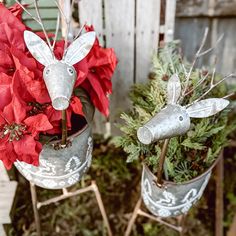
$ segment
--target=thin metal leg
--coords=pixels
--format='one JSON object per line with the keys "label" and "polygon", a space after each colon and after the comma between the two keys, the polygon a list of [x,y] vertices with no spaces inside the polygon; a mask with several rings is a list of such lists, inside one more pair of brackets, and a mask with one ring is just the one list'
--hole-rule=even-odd
{"label": "thin metal leg", "polygon": [[37,205],[37,197],[36,188],[34,184],[32,183],[30,183],[30,187],[32,202],[34,214],[36,228],[37,236],[41,236],[41,230],[40,219],[38,210]]}
{"label": "thin metal leg", "polygon": [[138,210],[139,210],[141,205],[142,199],[140,198],[137,203],[134,210],[132,215],[129,221],[127,228],[125,232],[125,236],[129,236],[131,232],[132,228],[132,227],[134,224],[138,214]]}
{"label": "thin metal leg", "polygon": [[[223,236],[223,216],[224,212],[223,199],[223,184],[224,172],[224,168],[223,157],[221,157],[217,165],[216,166],[216,199],[215,218],[215,235],[218,236]],[[221,155],[223,155],[222,152]]]}
{"label": "thin metal leg", "polygon": [[180,236],[184,236],[185,232],[185,224],[186,214],[183,214],[185,215],[181,215],[178,219],[178,221],[179,227],[182,229],[179,231],[180,235]]}
{"label": "thin metal leg", "polygon": [[92,181],[92,184],[91,184],[93,188],[93,190],[95,194],[98,205],[104,221],[105,225],[107,229],[108,233],[109,236],[112,236],[112,233],[108,219],[104,206],[101,196],[96,183],[95,181]]}

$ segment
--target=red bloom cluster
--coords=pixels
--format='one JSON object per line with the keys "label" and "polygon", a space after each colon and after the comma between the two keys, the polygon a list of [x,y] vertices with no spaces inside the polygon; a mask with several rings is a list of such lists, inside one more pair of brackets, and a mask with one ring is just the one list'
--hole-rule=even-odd
{"label": "red bloom cluster", "polygon": [[[43,78],[43,66],[35,60],[26,47],[23,36],[23,32],[30,29],[22,23],[22,10],[20,6],[16,4],[12,7],[8,9],[0,3],[0,103],[0,158],[7,169],[11,168],[12,164],[17,160],[23,161],[30,164],[38,165],[39,154],[42,149],[42,145],[39,141],[39,133],[50,134],[60,133],[61,113],[53,109]],[[112,92],[111,78],[117,63],[117,60],[113,49],[105,49],[100,46],[97,39],[88,56],[74,66],[78,75],[75,87],[79,86],[87,91],[95,107],[107,117],[109,113],[109,101],[107,95]],[[71,117],[72,113],[83,115],[81,102],[78,97],[72,96],[70,105],[67,111],[68,129],[71,129]],[[63,56],[64,41],[58,41],[55,46],[54,51],[56,57],[59,59]],[[86,27],[87,32],[94,29],[91,27]]]}

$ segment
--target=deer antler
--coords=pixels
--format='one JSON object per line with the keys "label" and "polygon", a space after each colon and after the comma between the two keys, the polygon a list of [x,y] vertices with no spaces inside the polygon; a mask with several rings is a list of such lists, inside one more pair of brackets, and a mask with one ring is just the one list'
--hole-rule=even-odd
{"label": "deer antler", "polygon": [[18,0],[15,0],[24,11],[34,20],[40,25],[42,29],[46,39],[48,45],[53,56],[54,56],[53,51],[52,45],[51,44],[47,33],[44,25],[39,11],[38,3],[37,1],[39,0],[34,0],[34,4],[37,16],[38,17],[33,16]]}
{"label": "deer antler", "polygon": [[209,29],[208,26],[205,30],[203,38],[200,46],[196,54],[195,55],[193,62],[187,75],[187,76],[184,88],[183,89],[182,94],[179,100],[180,102],[185,97],[186,91],[187,90],[190,78],[191,75],[196,62],[199,57],[201,51],[205,44],[207,37]]}
{"label": "deer antler", "polygon": [[57,16],[57,20],[55,34],[53,43],[52,47],[53,51],[57,40],[57,39],[60,26],[60,13],[58,12]]}
{"label": "deer antler", "polygon": [[65,42],[64,46],[64,50],[63,59],[65,55],[68,47],[68,38],[71,22],[71,17],[72,11],[71,9],[74,3],[74,2],[73,0],[71,4],[70,5],[70,14],[68,15],[66,15],[58,1],[59,0],[54,0],[54,1],[56,5],[59,10],[61,17],[62,19],[63,17],[66,26],[65,27],[65,33],[64,38]]}
{"label": "deer antler", "polygon": [[[197,102],[207,95],[210,91],[223,82],[227,79],[233,76],[236,76],[232,73],[224,77],[216,83],[214,83],[215,71],[214,69],[212,76],[211,81],[211,83],[209,89],[198,98],[193,102],[192,103],[187,105],[187,107],[188,107],[193,104]],[[225,98],[229,96],[229,95],[224,96],[226,97],[222,97]],[[231,93],[230,96],[232,95]]]}
{"label": "deer antler", "polygon": [[195,56],[189,71],[187,74],[185,85],[180,98],[178,102],[180,104],[183,99],[183,98],[192,92],[199,86],[204,82],[208,75],[203,78],[194,88],[187,92],[186,92],[188,88],[189,82],[192,72],[197,60],[202,56],[203,56],[208,53],[212,51],[218,44],[223,38],[223,34],[219,37],[214,46],[202,52],[201,52],[206,42],[206,41],[208,34],[209,28],[206,28],[204,34],[201,44]]}

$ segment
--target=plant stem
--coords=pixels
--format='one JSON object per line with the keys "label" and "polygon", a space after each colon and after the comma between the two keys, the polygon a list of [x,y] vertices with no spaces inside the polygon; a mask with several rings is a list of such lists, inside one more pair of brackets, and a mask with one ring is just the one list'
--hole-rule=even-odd
{"label": "plant stem", "polygon": [[67,139],[67,119],[66,110],[63,110],[62,113],[62,138],[61,145],[66,145]]}
{"label": "plant stem", "polygon": [[161,186],[163,182],[162,178],[163,168],[165,160],[166,155],[169,142],[170,139],[165,139],[162,149],[161,153],[160,158],[158,169],[157,176],[157,185],[160,186]]}

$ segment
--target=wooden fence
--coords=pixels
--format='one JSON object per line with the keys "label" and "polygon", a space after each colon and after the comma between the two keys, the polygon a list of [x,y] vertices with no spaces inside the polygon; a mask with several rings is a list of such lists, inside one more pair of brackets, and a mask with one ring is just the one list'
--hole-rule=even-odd
{"label": "wooden fence", "polygon": [[95,132],[113,134],[118,132],[114,125],[119,122],[119,114],[129,107],[128,91],[134,83],[139,82],[146,81],[151,64],[152,54],[158,49],[159,37],[161,33],[165,41],[169,41],[173,39],[174,32],[175,12],[176,0],[166,0],[163,8],[163,1],[159,0],[150,0],[146,1],[140,0],[121,0],[117,1],[105,0],[81,0],[78,7],[79,11],[79,20],[82,25],[85,21],[89,24],[93,24],[101,42],[107,47],[113,47],[118,55],[119,63],[113,78],[113,93],[111,99],[109,123],[105,126],[106,120],[96,113],[95,122]]}
{"label": "wooden fence", "polygon": [[205,65],[213,64],[216,56],[217,58],[217,71],[225,75],[231,73],[231,72],[236,73],[236,37],[235,39],[236,31],[236,0],[187,0],[178,0],[176,9],[175,34],[175,38],[181,39],[184,54],[189,61],[193,60],[193,56],[199,46],[205,28],[209,27],[209,35],[206,44],[207,48],[213,46],[219,37],[224,34],[223,40],[218,45],[216,50],[212,53],[205,56],[200,62],[200,64]]}
{"label": "wooden fence", "polygon": [[[160,36],[166,41],[172,41],[174,33],[175,12],[176,0],[150,0],[146,1],[140,0],[121,0],[117,1],[113,0],[80,0],[78,3],[78,9],[79,21],[82,26],[85,22],[93,25],[97,33],[101,45],[114,48],[117,54],[119,60],[119,64],[113,77],[113,93],[110,98],[110,113],[109,122],[97,112],[95,113],[94,132],[108,134],[114,134],[118,132],[114,125],[119,121],[119,114],[129,107],[128,91],[135,82],[139,82],[146,81],[151,64],[151,60],[153,53],[157,50]],[[40,0],[39,3],[42,17],[44,21],[47,30],[54,31],[56,24],[57,13],[54,1]],[[40,30],[40,27],[30,17],[25,14],[24,19],[29,26],[35,30]],[[32,3],[32,0],[24,0],[23,3]],[[29,6],[31,13],[34,14],[33,6]]]}
{"label": "wooden fence", "polygon": [[11,223],[11,219],[10,214],[13,202],[15,195],[16,188],[17,186],[17,182],[15,181],[10,181],[10,180],[6,171],[4,167],[2,162],[0,160],[0,234],[1,236],[5,236],[6,235],[3,227],[4,224],[9,224]]}

